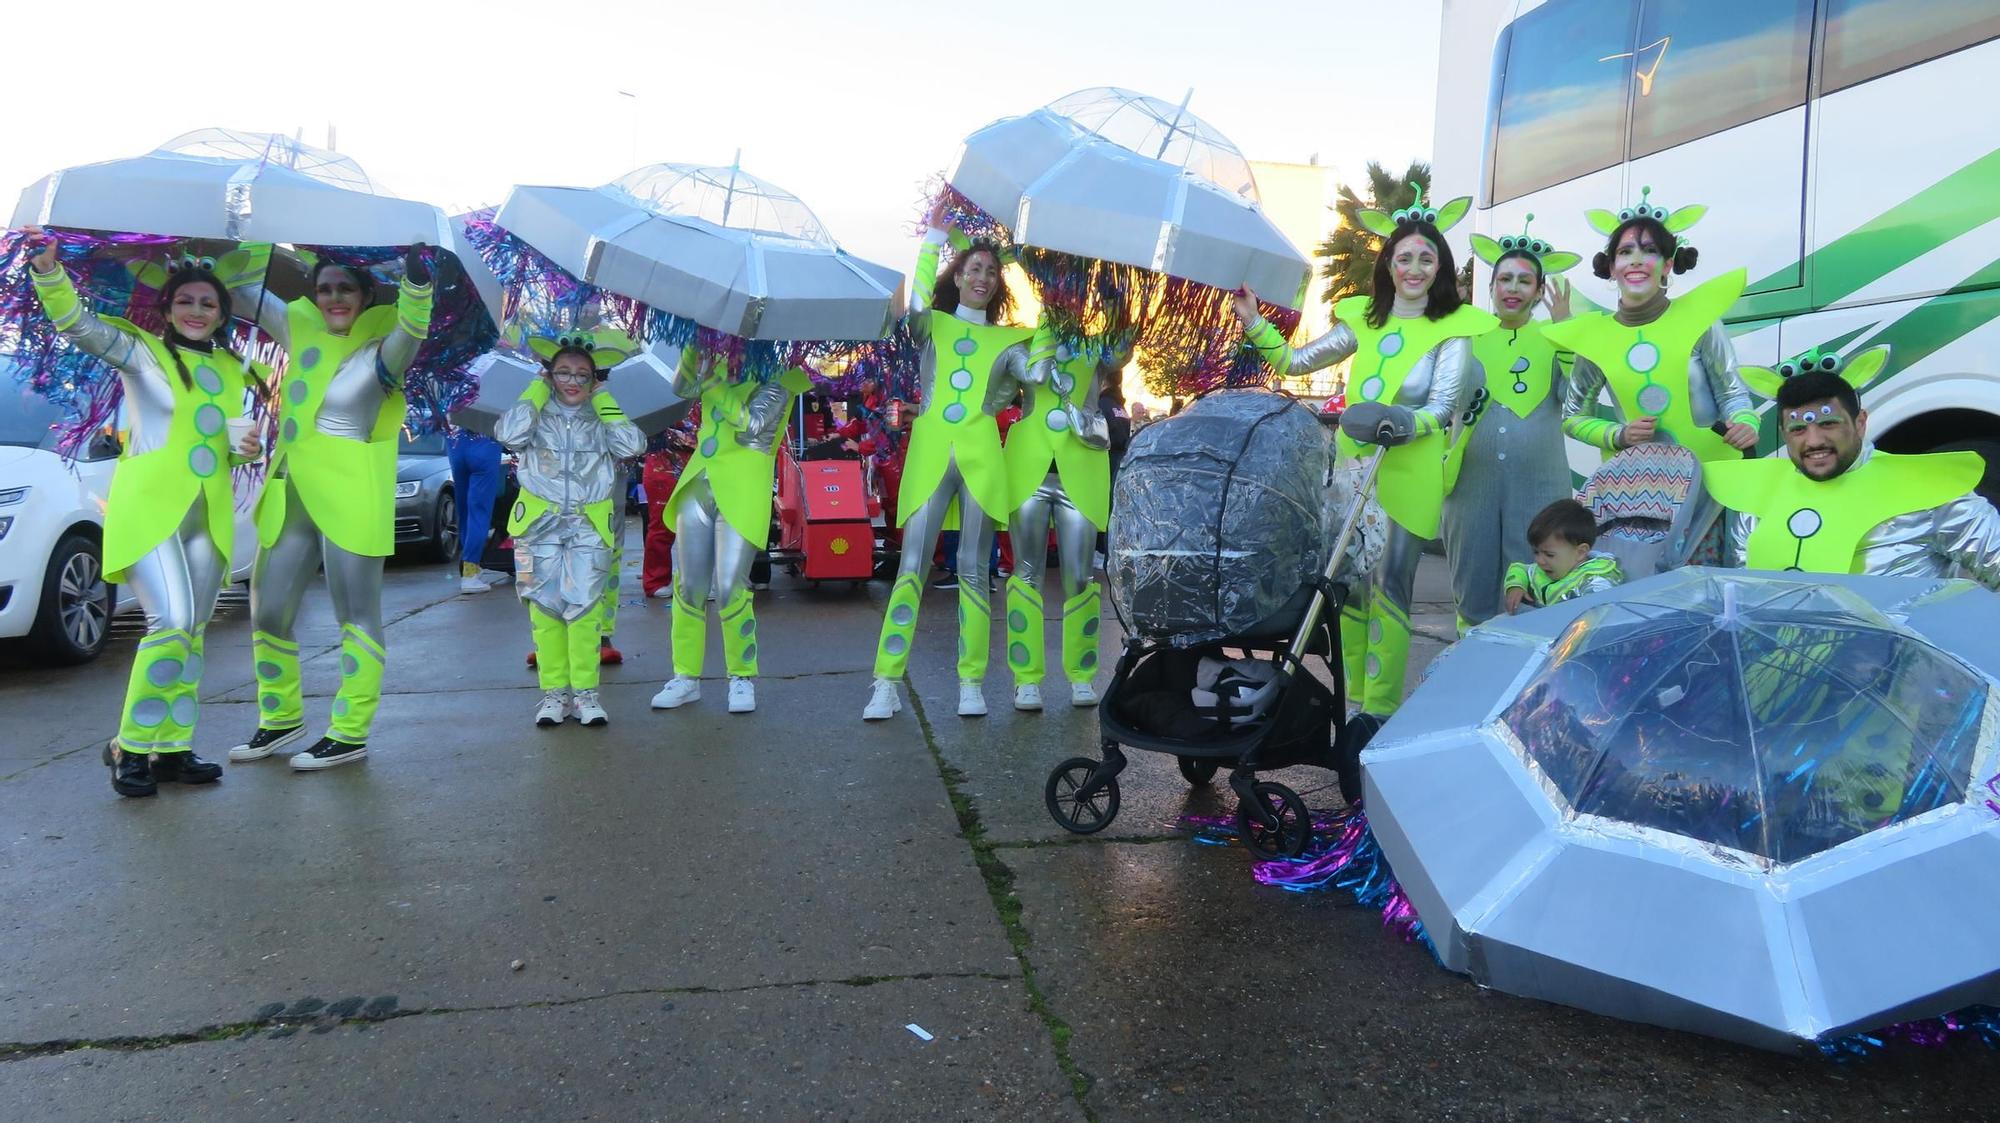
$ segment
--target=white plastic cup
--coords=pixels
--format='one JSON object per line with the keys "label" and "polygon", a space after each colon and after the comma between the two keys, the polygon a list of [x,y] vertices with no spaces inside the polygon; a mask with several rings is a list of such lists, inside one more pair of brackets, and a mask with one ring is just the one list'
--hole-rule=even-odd
{"label": "white plastic cup", "polygon": [[[257,422],[251,417],[232,417],[227,420],[227,429],[231,453],[237,453],[244,437],[255,435],[257,431]],[[259,443],[261,455],[261,438]]]}

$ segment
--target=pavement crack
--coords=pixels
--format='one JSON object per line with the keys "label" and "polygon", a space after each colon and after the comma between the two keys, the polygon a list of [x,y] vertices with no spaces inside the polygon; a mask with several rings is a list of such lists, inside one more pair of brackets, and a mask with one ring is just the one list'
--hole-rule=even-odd
{"label": "pavement crack", "polygon": [[[397,1007],[334,1016],[318,1008],[306,1013],[270,1012],[245,1021],[206,1025],[192,1030],[172,1033],[0,1043],[0,1064],[85,1050],[140,1053],[186,1045],[248,1038],[269,1030],[273,1036],[288,1036],[306,1027],[321,1033],[345,1026],[367,1026],[398,1019],[567,1008],[621,998],[744,994],[766,991],[829,987],[860,988],[892,983],[961,980],[1018,983],[1017,975],[989,972],[918,972],[905,974],[862,975],[823,979],[794,979],[727,987],[697,985],[622,989],[564,998],[527,999],[520,1002],[463,1006]],[[359,1008],[360,999],[348,1000]]]}
{"label": "pavement crack", "polygon": [[1098,1117],[1086,1099],[1093,1083],[1076,1062],[1069,1047],[1073,1029],[1054,1011],[1041,987],[1029,951],[1033,939],[1022,921],[1022,904],[1014,889],[1015,873],[1000,859],[1000,846],[987,838],[978,811],[964,790],[964,774],[945,759],[918,692],[905,675],[905,683],[913,715],[917,721],[959,823],[961,836],[970,848],[1021,971],[1021,977],[1031,1010],[1043,1021],[1059,1068],[1068,1081],[1074,1101],[1088,1123],[1098,1123]]}

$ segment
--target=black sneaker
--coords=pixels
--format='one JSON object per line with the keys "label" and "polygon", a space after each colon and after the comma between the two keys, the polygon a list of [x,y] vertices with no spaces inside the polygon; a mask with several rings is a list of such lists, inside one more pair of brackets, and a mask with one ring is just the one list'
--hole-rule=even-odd
{"label": "black sneaker", "polygon": [[108,742],[103,753],[104,762],[110,767],[112,788],[121,796],[137,798],[155,795],[158,790],[149,766],[149,757],[144,754],[125,753],[118,749],[115,742]]}
{"label": "black sneaker", "polygon": [[248,742],[234,746],[228,751],[228,759],[233,762],[244,762],[262,759],[269,756],[279,748],[300,738],[305,730],[303,724],[279,729],[259,728]]}
{"label": "black sneaker", "polygon": [[956,590],[959,586],[959,578],[955,572],[948,571],[932,585],[932,589],[943,590]]}
{"label": "black sneaker", "polygon": [[154,754],[151,764],[151,775],[156,782],[178,782],[186,784],[202,784],[214,782],[222,777],[223,770],[220,764],[204,760],[191,751]]}
{"label": "black sneaker", "polygon": [[323,738],[309,749],[293,755],[290,759],[290,766],[296,770],[321,770],[363,759],[367,752],[365,744],[350,744],[337,741],[329,736]]}

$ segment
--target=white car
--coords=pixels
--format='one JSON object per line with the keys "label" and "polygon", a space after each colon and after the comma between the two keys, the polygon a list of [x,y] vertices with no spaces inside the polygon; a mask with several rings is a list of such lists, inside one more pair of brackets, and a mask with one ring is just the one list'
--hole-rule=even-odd
{"label": "white car", "polygon": [[[61,412],[36,396],[0,393],[0,641],[24,637],[39,659],[56,664],[78,664],[95,658],[104,647],[113,613],[138,609],[136,598],[105,583],[101,558],[103,511],[117,459],[118,445],[109,435],[96,438],[70,463],[54,451],[55,437],[51,427],[61,421]],[[230,580],[246,579],[254,553],[254,531],[239,503],[236,537],[249,548],[239,550]]]}

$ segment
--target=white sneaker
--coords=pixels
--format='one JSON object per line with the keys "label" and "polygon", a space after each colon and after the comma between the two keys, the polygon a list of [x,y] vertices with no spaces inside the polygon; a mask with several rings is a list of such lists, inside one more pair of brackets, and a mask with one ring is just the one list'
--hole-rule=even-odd
{"label": "white sneaker", "polygon": [[672,709],[697,700],[701,697],[700,680],[689,676],[677,676],[663,685],[662,689],[651,699],[651,707],[655,709]]}
{"label": "white sneaker", "polygon": [[1088,682],[1076,682],[1071,684],[1071,698],[1073,706],[1084,708],[1095,706],[1099,704],[1099,697],[1092,684]]}
{"label": "white sneaker", "polygon": [[729,682],[727,709],[729,713],[751,713],[756,709],[755,686],[753,678],[732,676]]}
{"label": "white sneaker", "polygon": [[582,725],[592,727],[608,725],[608,716],[600,703],[598,691],[594,689],[583,689],[575,692],[570,704],[570,712]]}
{"label": "white sneaker", "polygon": [[957,712],[960,717],[983,716],[988,712],[980,682],[961,680],[959,702]]}
{"label": "white sneaker", "polygon": [[873,682],[871,698],[864,711],[863,716],[865,721],[875,721],[886,720],[898,712],[901,707],[899,693],[895,682],[890,679],[877,677]]}
{"label": "white sneaker", "polygon": [[647,596],[653,598],[666,598],[671,596],[671,587],[663,586],[649,590]]}
{"label": "white sneaker", "polygon": [[565,720],[569,702],[569,692],[565,689],[552,689],[544,693],[535,715],[535,724],[540,727],[551,727],[559,725]]}
{"label": "white sneaker", "polygon": [[488,590],[491,586],[476,576],[468,575],[461,578],[459,584],[459,592],[465,594],[480,593]]}
{"label": "white sneaker", "polygon": [[1013,706],[1020,711],[1040,711],[1043,707],[1039,684],[1030,682],[1023,682],[1015,685]]}
{"label": "white sneaker", "polygon": [[510,583],[513,579],[512,575],[506,572],[482,568],[477,574],[477,578],[490,586],[495,586]]}

